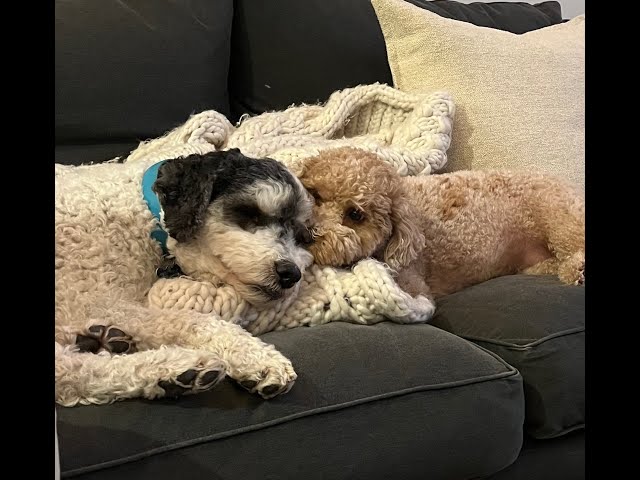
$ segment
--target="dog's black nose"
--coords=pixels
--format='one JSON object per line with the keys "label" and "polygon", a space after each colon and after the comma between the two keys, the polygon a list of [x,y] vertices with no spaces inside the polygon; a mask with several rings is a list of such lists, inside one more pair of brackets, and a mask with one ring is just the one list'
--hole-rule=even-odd
{"label": "dog's black nose", "polygon": [[276,261],[275,265],[277,276],[278,274],[280,286],[285,289],[291,288],[299,281],[301,277],[301,273],[298,267],[292,262],[284,260]]}

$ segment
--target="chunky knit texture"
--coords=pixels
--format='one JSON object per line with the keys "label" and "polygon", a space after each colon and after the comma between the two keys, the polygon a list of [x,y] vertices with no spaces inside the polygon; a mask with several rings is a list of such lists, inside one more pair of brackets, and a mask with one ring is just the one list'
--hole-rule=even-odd
{"label": "chunky knit texture", "polygon": [[[327,149],[352,146],[373,152],[394,167],[400,175],[427,175],[442,168],[446,164],[455,107],[451,97],[445,92],[415,95],[401,92],[385,85],[374,84],[360,86],[335,92],[324,105],[303,105],[244,119],[235,127],[222,115],[214,111],[201,112],[163,137],[145,142],[129,155],[127,162],[153,159],[157,161],[190,154],[239,147],[246,156],[269,157],[281,161],[295,173],[300,172],[305,159]],[[186,277],[158,280],[148,293],[149,305],[168,309],[187,309],[205,313],[214,313],[224,319],[240,324],[254,334],[303,325],[316,325],[338,320],[370,325],[386,319],[401,323],[426,322],[433,314],[435,306],[427,297],[413,298],[398,288],[388,267],[374,260],[363,260],[350,271],[313,265],[305,274],[294,295],[265,309],[258,309],[245,302],[230,285]]]}
{"label": "chunky knit texture", "polygon": [[190,309],[202,313],[214,313],[223,319],[241,324],[244,328],[256,335],[270,331],[296,327],[318,325],[334,321],[343,321],[361,324],[374,324],[384,320],[389,320],[399,323],[416,323],[428,321],[435,311],[434,303],[422,296],[414,298],[401,290],[391,276],[386,266],[374,260],[368,259],[358,262],[351,271],[314,265],[306,271],[299,285],[297,293],[264,309],[255,308],[239,297],[231,286],[186,278],[160,279],[152,287],[148,295],[149,305],[153,307],[172,309]]}
{"label": "chunky knit texture", "polygon": [[191,117],[187,122],[160,138],[144,142],[128,156],[128,161],[152,157],[158,161],[172,156],[206,152],[216,149],[238,148],[247,156],[275,158],[288,166],[294,173],[298,172],[305,158],[315,155],[324,149],[352,146],[373,152],[395,167],[400,175],[424,175],[442,169],[447,161],[446,153],[450,144],[455,107],[451,96],[445,92],[426,94],[408,94],[385,85],[375,84],[359,86],[335,92],[324,105],[310,105],[294,106],[280,112],[268,112],[255,117],[245,118],[235,127],[219,112],[205,111]]}

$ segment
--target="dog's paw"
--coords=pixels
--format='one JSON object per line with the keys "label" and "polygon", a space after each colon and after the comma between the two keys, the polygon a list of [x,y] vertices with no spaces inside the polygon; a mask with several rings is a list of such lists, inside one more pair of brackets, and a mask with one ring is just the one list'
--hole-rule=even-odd
{"label": "dog's paw", "polygon": [[124,331],[114,326],[92,325],[87,330],[85,334],[78,334],[76,338],[76,344],[81,352],[86,352],[97,353],[104,351],[115,354],[122,354],[133,353],[137,351],[136,345],[131,336],[127,335]]}
{"label": "dog's paw", "polygon": [[571,285],[585,285],[585,260],[583,252],[578,252],[561,263],[558,268],[558,278],[565,283]]}
{"label": "dog's paw", "polygon": [[251,393],[256,393],[265,399],[269,399],[281,394],[287,393],[292,387],[295,382],[297,375],[290,361],[285,357],[278,353],[278,355],[271,358],[265,363],[261,363],[258,365],[247,365],[240,371],[235,373],[232,377],[238,384]]}
{"label": "dog's paw", "polygon": [[199,393],[211,389],[221,381],[225,376],[225,367],[221,365],[209,365],[207,366],[201,365],[188,370],[172,378],[158,382],[158,385],[164,392],[163,398],[177,398],[183,395]]}

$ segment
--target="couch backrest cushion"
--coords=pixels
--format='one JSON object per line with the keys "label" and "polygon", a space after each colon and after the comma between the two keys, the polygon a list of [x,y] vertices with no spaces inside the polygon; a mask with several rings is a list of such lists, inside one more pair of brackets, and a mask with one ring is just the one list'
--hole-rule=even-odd
{"label": "couch backrest cushion", "polygon": [[[369,0],[236,0],[233,24],[230,82],[232,121],[244,113],[257,114],[267,111],[283,109],[292,104],[321,102],[326,100],[333,91],[362,84],[377,82],[392,84],[383,35],[374,11]],[[464,4],[453,1],[435,1],[413,0],[411,1],[442,16],[483,26],[522,33],[562,22],[560,3],[553,1],[535,4],[503,2]]]}
{"label": "couch backrest cushion", "polygon": [[98,144],[109,142],[127,142],[155,137],[184,122],[191,113],[211,108],[228,115],[227,85],[233,0],[181,0],[169,2],[152,0],[138,0],[126,2],[111,2],[76,0],[57,0],[55,6],[55,93],[56,123],[55,136],[57,145]]}

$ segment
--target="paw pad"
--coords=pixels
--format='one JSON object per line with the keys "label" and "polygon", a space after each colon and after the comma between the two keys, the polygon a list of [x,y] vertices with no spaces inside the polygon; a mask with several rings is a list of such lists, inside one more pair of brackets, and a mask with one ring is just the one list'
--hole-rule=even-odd
{"label": "paw pad", "polygon": [[238,381],[239,385],[251,393],[256,393],[265,399],[268,399],[280,394],[288,391],[293,384],[293,380],[286,383],[267,383],[268,379],[272,381],[275,379],[269,379],[266,377],[270,374],[267,372],[263,372],[263,377],[259,381],[251,380],[244,380]]}
{"label": "paw pad", "polygon": [[270,397],[271,396],[275,395],[284,387],[281,385],[269,385],[265,387],[264,387],[261,392],[265,395]]}
{"label": "paw pad", "polygon": [[210,389],[221,380],[224,376],[220,370],[205,370],[189,369],[176,377],[174,380],[165,381],[161,381],[157,384],[165,391],[164,398],[177,398],[183,395],[198,393]]}
{"label": "paw pad", "polygon": [[131,337],[122,330],[116,327],[111,326],[109,327],[101,325],[93,325],[87,329],[87,335],[82,334],[78,334],[76,338],[76,344],[81,352],[99,353],[101,351],[105,350],[111,353],[120,354],[132,353],[138,350]]}

